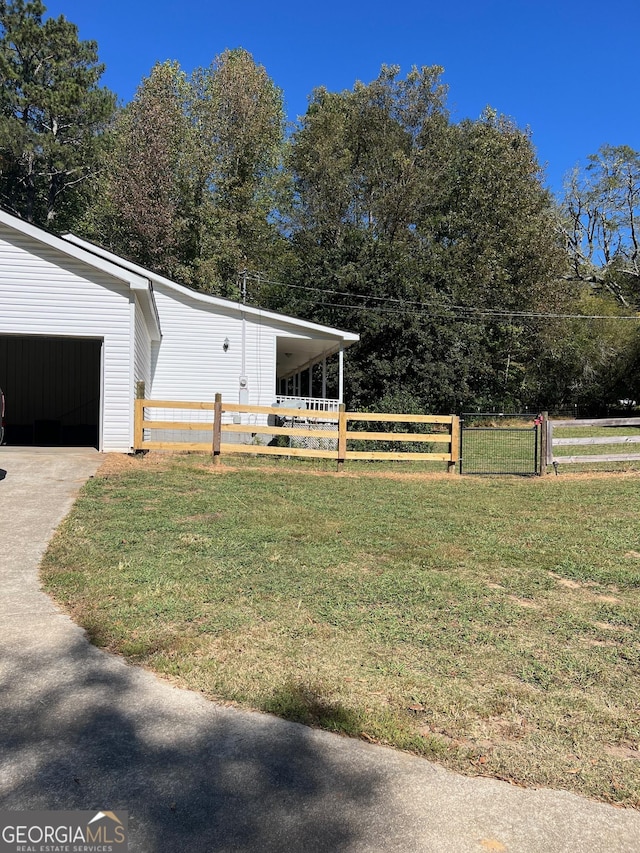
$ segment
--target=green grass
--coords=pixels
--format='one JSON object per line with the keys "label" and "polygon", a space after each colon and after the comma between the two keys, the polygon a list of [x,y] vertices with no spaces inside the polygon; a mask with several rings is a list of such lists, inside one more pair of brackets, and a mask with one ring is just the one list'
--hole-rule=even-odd
{"label": "green grass", "polygon": [[423,476],[407,465],[361,466],[335,477],[320,463],[244,460],[212,469],[204,456],[151,456],[108,470],[90,481],[44,557],[43,576],[47,588],[86,628],[94,641],[208,696],[417,752],[457,770],[509,779],[517,783],[568,788],[612,802],[640,807],[640,530],[640,482],[637,475],[518,478]]}

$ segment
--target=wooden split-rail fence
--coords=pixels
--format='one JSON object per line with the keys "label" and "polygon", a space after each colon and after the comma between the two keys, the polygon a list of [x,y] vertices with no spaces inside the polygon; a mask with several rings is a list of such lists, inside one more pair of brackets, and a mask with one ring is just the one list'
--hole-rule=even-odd
{"label": "wooden split-rail fence", "polygon": [[[205,430],[212,434],[210,449],[215,462],[226,454],[258,454],[335,459],[340,470],[347,460],[414,460],[446,463],[448,472],[455,472],[459,454],[459,418],[455,415],[432,415],[347,412],[342,405],[337,413],[276,406],[255,406],[223,402],[219,394],[213,402],[164,401],[141,399],[135,400],[134,450],[162,450],[203,451],[208,445],[195,440],[178,441],[163,437],[158,441],[150,437],[153,432],[164,431],[194,435]],[[400,432],[349,428],[354,423],[358,426],[366,423],[423,425],[423,431],[416,432],[406,431]],[[424,450],[398,450],[352,449],[353,442],[380,442],[424,446]],[[159,409],[199,412],[202,420],[158,420],[149,415]],[[289,440],[288,446],[278,446],[277,440],[281,436]],[[300,442],[316,446],[294,446]],[[201,417],[205,412],[211,412],[211,417]]]}
{"label": "wooden split-rail fence", "polygon": [[[543,459],[543,474],[548,464],[557,468],[558,464],[588,464],[600,462],[617,462],[640,461],[640,452],[627,451],[623,453],[612,453],[607,451],[600,453],[594,452],[578,454],[555,454],[555,448],[563,447],[584,448],[605,447],[609,448],[615,445],[636,446],[640,445],[640,434],[624,434],[619,431],[620,428],[640,428],[640,418],[614,418],[551,420],[545,414],[544,420],[542,459]],[[594,430],[602,428],[614,428],[609,435],[557,437],[554,434],[554,430],[564,428],[588,428]]]}

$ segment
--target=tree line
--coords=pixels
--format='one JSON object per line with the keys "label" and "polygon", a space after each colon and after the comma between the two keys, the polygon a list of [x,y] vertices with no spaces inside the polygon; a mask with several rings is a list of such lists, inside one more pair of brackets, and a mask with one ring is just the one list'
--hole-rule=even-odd
{"label": "tree line", "polygon": [[70,230],[164,275],[206,292],[237,299],[241,279],[253,304],[361,333],[361,343],[350,352],[345,379],[348,405],[410,411],[587,407],[600,410],[625,399],[640,399],[638,321],[639,278],[640,153],[626,147],[604,145],[568,176],[564,196],[555,199],[546,188],[529,132],[489,108],[476,120],[451,121],[440,66],[413,68],[404,77],[397,66],[383,66],[376,80],[336,94],[320,87],[311,94],[306,114],[292,128],[286,126],[283,94],[245,49],[225,50],[207,67],[187,73],[174,61],[157,64],[139,86],[133,100],[123,108],[100,82],[104,70],[95,41],[80,41],[76,26],[63,17],[46,19],[41,0],[0,0],[0,205],[26,219],[60,233]]}

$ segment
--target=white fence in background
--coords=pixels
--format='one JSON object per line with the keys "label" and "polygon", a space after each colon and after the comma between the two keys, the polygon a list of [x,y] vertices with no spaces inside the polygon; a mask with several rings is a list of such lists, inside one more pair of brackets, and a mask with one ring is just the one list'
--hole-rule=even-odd
{"label": "white fence in background", "polygon": [[[546,464],[556,466],[560,464],[588,464],[598,462],[615,462],[640,461],[640,453],[629,452],[621,453],[613,453],[607,452],[576,455],[555,455],[554,448],[560,447],[588,447],[614,445],[640,445],[640,434],[621,434],[618,430],[625,427],[640,428],[640,418],[609,418],[603,419],[546,420]],[[605,436],[562,437],[554,437],[554,429],[563,427],[574,428],[612,428],[612,433]]]}
{"label": "white fence in background", "polygon": [[307,397],[302,397],[287,395],[276,395],[275,406],[281,406],[286,408],[325,412],[333,412],[338,413],[340,403],[339,399]]}

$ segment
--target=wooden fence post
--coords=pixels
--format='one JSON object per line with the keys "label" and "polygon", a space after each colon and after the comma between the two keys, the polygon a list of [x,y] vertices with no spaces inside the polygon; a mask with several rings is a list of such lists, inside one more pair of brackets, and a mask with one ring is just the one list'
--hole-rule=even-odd
{"label": "wooden fence post", "polygon": [[339,408],[338,429],[339,433],[338,442],[338,452],[337,469],[339,473],[343,470],[346,453],[347,433],[347,421],[344,404],[340,404]]}
{"label": "wooden fence post", "polygon": [[220,393],[216,393],[214,407],[213,435],[212,450],[212,459],[214,464],[220,464],[221,440],[222,403],[222,396]]}
{"label": "wooden fence post", "polygon": [[549,418],[546,425],[547,447],[546,465],[552,465],[554,457],[553,444],[553,434],[554,424]]}
{"label": "wooden fence post", "polygon": [[544,411],[541,415],[542,420],[540,425],[541,433],[540,459],[539,468],[539,475],[544,477],[547,473],[547,459],[549,447],[549,418],[548,411]]}
{"label": "wooden fence post", "polygon": [[145,380],[137,380],[135,384],[134,417],[134,451],[142,450],[142,446],[144,438],[143,426],[144,414],[144,409],[143,404],[139,402],[145,399],[146,393]]}
{"label": "wooden fence post", "polygon": [[144,398],[136,398],[134,402],[134,451],[138,451],[143,449],[144,432],[143,431],[144,409]]}
{"label": "wooden fence post", "polygon": [[459,460],[460,434],[460,417],[452,414],[450,427],[451,435],[451,441],[450,450],[451,458],[448,464],[448,473],[455,473],[456,469],[456,464]]}

